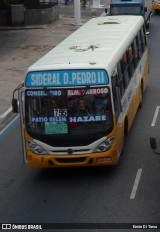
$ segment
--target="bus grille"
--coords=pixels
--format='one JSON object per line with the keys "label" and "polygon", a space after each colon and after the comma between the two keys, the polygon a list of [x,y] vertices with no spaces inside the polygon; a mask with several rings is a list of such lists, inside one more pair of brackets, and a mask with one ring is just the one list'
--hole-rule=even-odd
{"label": "bus grille", "polygon": [[75,158],[56,158],[56,160],[60,163],[77,163],[84,162],[86,158],[87,157],[79,157]]}

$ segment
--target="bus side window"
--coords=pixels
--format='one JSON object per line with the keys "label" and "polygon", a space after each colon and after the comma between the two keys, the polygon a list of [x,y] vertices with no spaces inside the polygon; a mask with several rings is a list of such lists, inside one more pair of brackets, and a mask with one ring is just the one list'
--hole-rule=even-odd
{"label": "bus side window", "polygon": [[146,45],[146,43],[143,27],[140,32],[140,40],[142,51],[144,52]]}
{"label": "bus side window", "polygon": [[139,61],[142,56],[142,49],[140,39],[140,35],[138,32],[138,35],[136,37],[136,41],[138,56]]}
{"label": "bus side window", "polygon": [[136,68],[138,63],[137,54],[136,44],[134,40],[133,43],[131,45],[132,49],[133,57],[134,68]]}
{"label": "bus side window", "polygon": [[118,85],[118,78],[117,74],[115,74],[111,77],[112,79],[112,88],[113,96],[114,108],[116,116],[117,120],[122,110],[121,102],[120,89]]}
{"label": "bus side window", "polygon": [[128,58],[126,53],[125,53],[122,58],[121,61],[122,69],[125,70],[128,64]]}
{"label": "bus side window", "polygon": [[119,83],[118,84],[120,89],[121,99],[123,97],[125,90],[125,85],[123,76],[123,72],[121,63],[119,62],[117,66],[118,81]]}
{"label": "bus side window", "polygon": [[130,76],[128,68],[128,64],[129,64],[128,60],[127,51],[123,56],[121,60],[122,68],[123,72],[123,76],[125,88],[127,88],[128,85],[130,81]]}
{"label": "bus side window", "polygon": [[144,39],[145,48],[147,45],[147,39],[145,26],[143,26],[142,30],[141,28],[142,32],[142,35]]}
{"label": "bus side window", "polygon": [[127,53],[129,64],[128,69],[130,77],[131,79],[133,74],[134,73],[135,67],[135,66],[133,58],[133,50],[131,45],[128,49]]}
{"label": "bus side window", "polygon": [[138,64],[140,60],[140,58],[139,49],[137,43],[137,39],[136,37],[133,43],[134,45],[134,57],[136,65],[136,68]]}

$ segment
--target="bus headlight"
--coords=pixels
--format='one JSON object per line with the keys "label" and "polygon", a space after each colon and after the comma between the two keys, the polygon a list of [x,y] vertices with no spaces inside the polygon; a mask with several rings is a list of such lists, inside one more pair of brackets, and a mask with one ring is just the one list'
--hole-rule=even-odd
{"label": "bus headlight", "polygon": [[113,137],[107,139],[99,145],[98,145],[97,149],[96,147],[94,151],[93,150],[94,153],[98,152],[102,152],[106,151],[110,149],[113,143],[115,138]]}
{"label": "bus headlight", "polygon": [[34,142],[32,141],[27,141],[28,144],[33,153],[40,154],[40,155],[43,154],[47,154],[47,152],[40,146]]}

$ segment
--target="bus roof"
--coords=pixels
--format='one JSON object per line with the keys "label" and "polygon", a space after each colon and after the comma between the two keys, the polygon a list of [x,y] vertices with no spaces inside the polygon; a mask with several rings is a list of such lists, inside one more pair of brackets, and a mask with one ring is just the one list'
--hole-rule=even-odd
{"label": "bus roof", "polygon": [[63,41],[44,56],[31,66],[29,67],[28,72],[34,71],[51,70],[78,69],[98,69],[96,68],[106,69],[107,68],[109,72],[114,69],[116,64],[122,56],[127,49],[139,30],[142,26],[144,22],[143,18],[140,16],[132,16],[114,16],[100,17],[94,18],[90,20],[85,24],[78,29]]}

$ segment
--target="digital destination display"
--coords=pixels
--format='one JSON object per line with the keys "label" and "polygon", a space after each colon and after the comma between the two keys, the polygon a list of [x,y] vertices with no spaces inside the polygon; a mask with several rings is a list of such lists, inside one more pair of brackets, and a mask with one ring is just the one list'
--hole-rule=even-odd
{"label": "digital destination display", "polygon": [[61,87],[66,86],[70,86],[97,85],[108,84],[109,82],[107,74],[105,70],[92,70],[88,69],[90,70],[69,70],[43,71],[29,72],[26,77],[25,86],[28,87],[54,87],[58,86]]}

